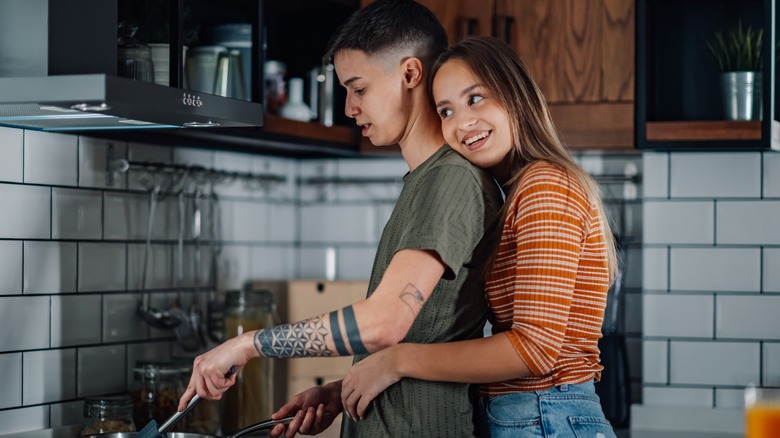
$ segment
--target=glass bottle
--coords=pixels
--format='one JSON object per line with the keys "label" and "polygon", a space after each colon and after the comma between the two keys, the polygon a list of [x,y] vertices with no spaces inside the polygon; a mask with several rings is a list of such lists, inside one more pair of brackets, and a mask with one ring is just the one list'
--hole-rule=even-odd
{"label": "glass bottle", "polygon": [[93,397],[89,397],[84,400],[84,410],[85,424],[81,431],[81,436],[86,436],[96,434],[114,432],[135,432],[136,428],[133,419],[133,402],[129,394],[121,394],[116,395]]}
{"label": "glass bottle", "polygon": [[[244,367],[235,385],[223,395],[223,415],[222,432],[227,435],[270,417],[273,412],[272,399],[273,390],[272,373],[272,361],[261,357],[250,362]],[[225,338],[231,338],[250,331],[273,327],[275,320],[275,301],[271,292],[263,290],[233,290],[227,292],[225,304]]]}

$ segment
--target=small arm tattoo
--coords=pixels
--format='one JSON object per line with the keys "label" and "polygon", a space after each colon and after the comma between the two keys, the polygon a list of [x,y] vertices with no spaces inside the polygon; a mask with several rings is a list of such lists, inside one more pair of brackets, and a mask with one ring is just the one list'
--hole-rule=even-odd
{"label": "small arm tattoo", "polygon": [[399,296],[403,302],[407,305],[415,317],[417,316],[424,303],[424,298],[422,294],[413,284],[409,283],[403,290]]}
{"label": "small arm tattoo", "polygon": [[286,358],[309,356],[330,356],[334,353],[327,347],[326,340],[329,333],[321,317],[317,317],[292,324],[285,324],[264,330],[260,330],[255,334],[254,343],[256,349],[263,357]]}

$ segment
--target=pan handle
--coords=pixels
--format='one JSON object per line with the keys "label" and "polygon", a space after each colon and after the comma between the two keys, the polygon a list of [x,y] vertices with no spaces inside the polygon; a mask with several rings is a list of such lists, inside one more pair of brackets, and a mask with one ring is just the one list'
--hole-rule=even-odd
{"label": "pan handle", "polygon": [[228,437],[229,438],[237,438],[248,434],[254,432],[263,430],[267,430],[272,428],[276,425],[282,423],[289,423],[296,417],[291,416],[277,420],[268,420],[246,427],[248,428],[243,429]]}

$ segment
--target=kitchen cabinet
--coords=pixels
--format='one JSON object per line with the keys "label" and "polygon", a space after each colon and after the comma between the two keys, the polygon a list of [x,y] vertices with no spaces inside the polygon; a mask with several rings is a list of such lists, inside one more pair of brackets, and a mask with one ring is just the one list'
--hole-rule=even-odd
{"label": "kitchen cabinet", "polygon": [[[637,55],[636,140],[638,149],[671,150],[731,150],[735,151],[780,149],[780,124],[777,120],[777,90],[775,74],[775,26],[777,14],[774,0],[714,0],[705,2],[694,0],[637,0]],[[761,52],[763,57],[760,117],[744,121],[724,120],[720,78],[718,66],[707,45],[717,31],[724,31],[738,24],[764,29]]]}
{"label": "kitchen cabinet", "polygon": [[[634,78],[635,0],[461,0],[418,0],[433,11],[447,30],[451,44],[468,35],[491,35],[504,39],[520,54],[547,99],[555,123],[570,149],[626,149],[634,147]],[[369,4],[371,0],[361,0],[361,5]]]}
{"label": "kitchen cabinet", "polygon": [[[294,77],[304,78],[307,85],[310,70],[321,65],[321,60],[330,37],[337,28],[358,6],[358,0],[291,0],[282,2],[258,0],[225,0],[218,2],[207,0],[115,0],[118,4],[118,21],[128,20],[139,25],[138,37],[148,42],[163,43],[171,42],[172,51],[188,44],[190,52],[194,47],[214,44],[213,29],[222,24],[249,23],[252,31],[250,55],[247,60],[242,52],[242,62],[251,64],[250,74],[246,78],[251,94],[250,101],[261,104],[265,99],[264,92],[263,64],[267,60],[275,60],[286,64],[285,82]],[[272,113],[266,113],[262,118],[262,127],[224,127],[201,129],[170,129],[122,131],[90,131],[87,135],[114,140],[211,148],[215,147],[303,158],[310,158],[359,155],[359,134],[353,121],[343,115],[344,94],[340,87],[335,87],[334,104],[334,126],[327,127],[317,122],[303,122],[286,119]],[[173,61],[171,71],[178,70],[178,80],[170,82],[188,85],[183,75],[184,62]],[[176,37],[172,20],[176,10],[180,11],[181,36]],[[308,86],[304,96],[309,99]]]}
{"label": "kitchen cabinet", "polygon": [[634,0],[496,0],[496,26],[494,34],[510,43],[520,55],[546,98],[557,127],[570,148],[633,148],[634,74]]}

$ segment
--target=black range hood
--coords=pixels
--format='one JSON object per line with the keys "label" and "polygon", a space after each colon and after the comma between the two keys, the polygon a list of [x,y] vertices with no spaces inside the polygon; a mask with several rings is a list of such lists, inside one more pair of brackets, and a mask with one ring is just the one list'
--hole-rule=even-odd
{"label": "black range hood", "polygon": [[255,103],[142,82],[103,74],[0,78],[0,125],[48,131],[75,131],[117,129],[127,129],[229,127],[261,126],[263,121],[262,106]]}
{"label": "black range hood", "polygon": [[[263,104],[185,90],[174,86],[182,83],[181,44],[181,0],[169,0],[172,9],[170,28],[180,30],[171,34],[171,87],[117,77],[117,0],[1,0],[0,5],[0,125],[49,131],[128,130],[166,128],[257,127],[263,125]],[[252,58],[252,71],[260,71],[260,55]],[[261,2],[257,1],[256,23],[261,23]],[[253,90],[254,100],[262,101],[262,90]],[[255,30],[255,47],[261,47],[260,32]]]}

